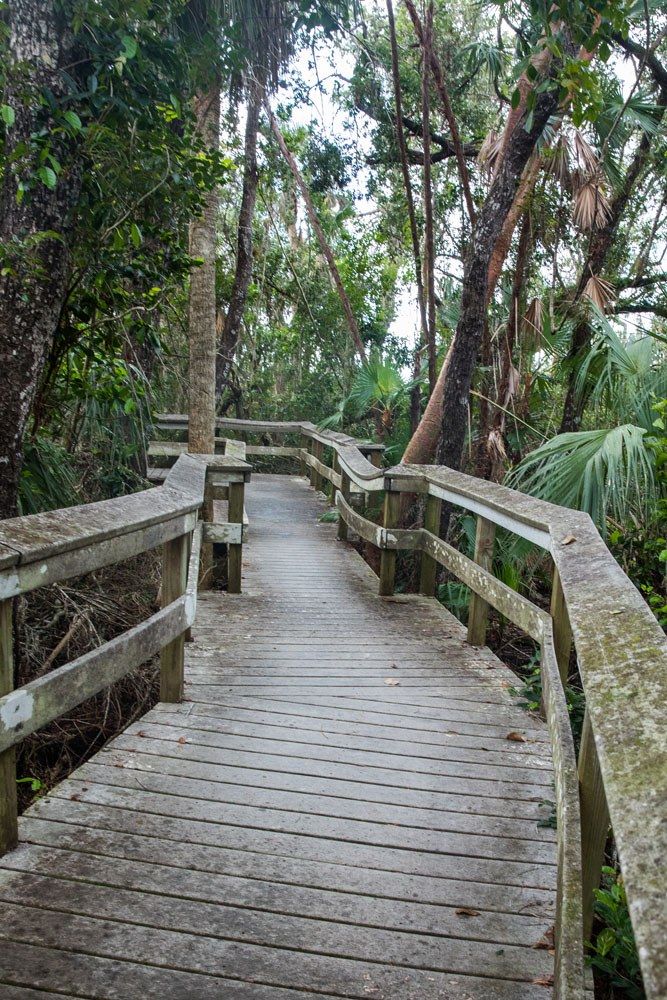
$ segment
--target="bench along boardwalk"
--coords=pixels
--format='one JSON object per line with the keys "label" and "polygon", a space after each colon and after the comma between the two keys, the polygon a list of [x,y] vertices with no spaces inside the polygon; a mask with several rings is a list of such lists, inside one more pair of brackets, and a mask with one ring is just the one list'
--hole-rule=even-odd
{"label": "bench along boardwalk", "polygon": [[[395,529],[401,488],[417,493],[417,468],[383,474],[341,435],[330,435],[335,457],[327,466],[318,447],[285,447],[283,457],[300,458],[311,477],[252,474],[236,441],[222,456],[189,456],[177,447],[163,449],[177,464],[155,476],[166,485],[122,501],[132,532],[113,536],[112,519],[96,511],[95,547],[60,513],[43,516],[42,536],[7,521],[0,542],[22,556],[9,566],[17,589],[114,558],[88,555],[121,536],[124,554],[164,544],[163,612],[110,645],[0,700],[0,764],[6,767],[18,739],[162,648],[162,702],[28,810],[19,823],[18,846],[0,858],[0,997],[221,998],[228,1000],[305,1000],[314,996],[388,1000],[527,1000],[584,996],[581,885],[596,880],[591,859],[609,824],[588,717],[579,772],[585,817],[582,864],[576,765],[557,675],[566,645],[563,590],[557,573],[552,619],[491,577],[492,521],[480,517],[475,563],[436,539],[439,502],[447,496],[429,494],[423,530]],[[546,722],[516,705],[515,677],[483,644],[488,599],[542,642]],[[229,544],[231,573],[243,575],[242,594],[196,589],[200,543]],[[436,562],[445,563],[475,590],[468,631],[432,598]],[[393,568],[400,547],[421,553],[421,595],[394,595]],[[354,481],[361,490],[385,489],[384,527],[376,526],[352,509]],[[381,548],[380,587],[374,573],[344,538],[354,530]],[[227,522],[204,524],[192,520],[205,492],[227,502]],[[652,997],[664,996],[657,939],[655,951],[643,955]],[[320,523],[323,479],[333,482],[340,523]],[[539,545],[548,530],[527,508],[513,514]],[[658,933],[660,915],[647,877],[642,916]],[[165,521],[154,505],[171,491],[173,508]],[[47,555],[43,538],[50,530],[59,540]],[[11,833],[11,809],[4,805],[4,826]],[[451,472],[448,489],[463,488]]]}

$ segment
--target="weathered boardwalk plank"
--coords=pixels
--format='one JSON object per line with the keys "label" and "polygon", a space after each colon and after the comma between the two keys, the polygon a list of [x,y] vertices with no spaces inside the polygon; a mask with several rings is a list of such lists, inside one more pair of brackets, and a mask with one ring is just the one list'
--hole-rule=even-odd
{"label": "weathered boardwalk plank", "polygon": [[[158,706],[33,807],[21,822],[22,845],[0,861],[0,996],[12,1000],[66,996],[107,1000],[162,997],[237,1000],[304,1000],[312,996],[404,1000],[537,1000],[550,996],[551,954],[538,945],[553,922],[556,864],[554,831],[543,825],[553,795],[546,728],[512,702],[513,675],[488,651],[467,647],[462,627],[433,602],[419,597],[377,598],[377,580],[353,549],[336,541],[336,527],[316,520],[323,507],[301,479],[257,476],[247,494],[251,531],[245,554],[244,595],[202,594],[192,643],[187,645],[186,702]],[[519,731],[526,742],[507,739]]]}

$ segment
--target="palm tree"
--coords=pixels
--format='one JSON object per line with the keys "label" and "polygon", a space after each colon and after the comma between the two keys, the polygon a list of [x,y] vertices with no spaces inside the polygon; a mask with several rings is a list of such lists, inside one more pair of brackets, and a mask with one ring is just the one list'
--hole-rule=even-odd
{"label": "palm tree", "polygon": [[623,523],[633,518],[645,521],[656,503],[661,487],[655,475],[655,452],[652,446],[656,403],[667,395],[667,363],[651,337],[642,337],[625,344],[599,309],[591,305],[591,325],[595,332],[593,344],[578,370],[574,383],[577,395],[587,397],[602,427],[589,430],[561,433],[528,454],[509,476],[506,482],[545,500],[587,511],[603,532],[608,516]]}
{"label": "palm tree", "polygon": [[422,372],[416,379],[406,380],[399,369],[388,360],[375,356],[366,361],[358,370],[349,393],[341,402],[335,413],[321,422],[320,427],[329,428],[342,425],[346,416],[354,420],[361,420],[369,416],[373,418],[377,439],[384,443],[394,429],[397,417],[407,410],[413,389],[426,380],[426,373]]}

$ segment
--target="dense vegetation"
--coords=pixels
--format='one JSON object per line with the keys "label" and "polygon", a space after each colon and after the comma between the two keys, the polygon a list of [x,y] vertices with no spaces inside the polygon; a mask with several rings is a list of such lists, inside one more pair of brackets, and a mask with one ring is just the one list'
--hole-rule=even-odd
{"label": "dense vegetation", "polygon": [[[190,428],[193,450],[212,450],[213,412],[256,418],[304,418],[384,441],[387,461],[440,462],[591,513],[617,559],[667,626],[667,295],[665,285],[667,14],[654,0],[484,0],[373,2],[119,0],[10,0],[0,6],[0,376],[4,418],[0,427],[0,517],[34,512],[144,487],[152,414],[161,411],[199,413],[200,426]],[[642,996],[627,910],[612,858],[598,902],[603,928],[593,946],[594,963],[618,996]],[[70,631],[92,594],[85,589],[60,595],[62,615],[30,633],[33,648],[19,670],[24,681]],[[501,541],[496,571],[514,587],[546,595],[545,567],[530,549]],[[533,651],[497,622],[496,645],[524,671],[527,703],[540,704],[529,662]],[[464,617],[467,594],[443,579],[440,597]],[[448,526],[464,549],[473,541],[465,518]],[[573,663],[573,718],[582,701]],[[50,613],[36,601],[32,617]]]}

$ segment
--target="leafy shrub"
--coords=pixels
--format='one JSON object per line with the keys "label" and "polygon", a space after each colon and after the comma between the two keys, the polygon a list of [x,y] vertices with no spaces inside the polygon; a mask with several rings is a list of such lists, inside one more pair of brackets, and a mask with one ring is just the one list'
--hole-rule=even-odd
{"label": "leafy shrub", "polygon": [[595,913],[602,926],[590,946],[589,964],[608,977],[614,995],[629,1000],[643,1000],[645,996],[642,982],[638,956],[629,914],[625,889],[620,873],[611,867],[604,867],[602,887],[595,891]]}

